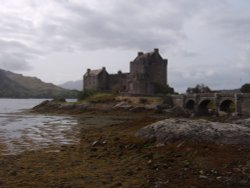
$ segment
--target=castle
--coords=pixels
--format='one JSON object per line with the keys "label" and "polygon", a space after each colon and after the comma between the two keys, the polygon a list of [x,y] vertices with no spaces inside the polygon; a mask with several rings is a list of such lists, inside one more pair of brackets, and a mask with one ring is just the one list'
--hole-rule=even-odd
{"label": "castle", "polygon": [[84,90],[109,91],[116,91],[129,93],[134,94],[155,94],[157,86],[167,86],[167,68],[168,60],[162,58],[160,54],[158,49],[154,49],[155,51],[147,53],[139,52],[137,56],[134,60],[130,62],[130,73],[123,73],[119,70],[117,74],[109,74],[104,66],[102,69],[95,70],[87,69],[87,72],[84,74],[83,79]]}

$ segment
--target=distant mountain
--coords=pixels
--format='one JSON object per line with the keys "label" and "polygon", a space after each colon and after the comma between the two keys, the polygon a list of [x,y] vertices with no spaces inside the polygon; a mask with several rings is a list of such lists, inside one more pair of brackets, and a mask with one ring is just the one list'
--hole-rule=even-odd
{"label": "distant mountain", "polygon": [[81,91],[83,88],[83,81],[82,80],[78,80],[76,81],[69,81],[64,83],[60,85],[59,86],[66,89],[70,89],[73,90],[73,89]]}
{"label": "distant mountain", "polygon": [[35,77],[29,77],[18,74],[0,69],[0,97],[17,98],[48,98],[60,96],[61,97],[75,97],[77,94],[77,92],[64,89],[55,85],[51,83],[46,83]]}

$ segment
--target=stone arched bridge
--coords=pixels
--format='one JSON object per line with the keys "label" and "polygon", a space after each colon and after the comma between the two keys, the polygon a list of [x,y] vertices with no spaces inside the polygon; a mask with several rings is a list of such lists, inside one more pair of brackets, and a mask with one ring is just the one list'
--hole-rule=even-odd
{"label": "stone arched bridge", "polygon": [[221,93],[204,93],[200,94],[194,94],[176,95],[172,96],[174,106],[179,106],[193,111],[194,113],[202,115],[204,114],[215,113],[225,112],[226,113],[233,113],[246,115],[250,115],[250,94],[237,93],[233,94]]}

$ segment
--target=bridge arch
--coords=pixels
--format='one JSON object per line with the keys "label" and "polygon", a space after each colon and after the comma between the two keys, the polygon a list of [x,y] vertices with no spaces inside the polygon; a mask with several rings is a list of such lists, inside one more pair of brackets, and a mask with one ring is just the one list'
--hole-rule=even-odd
{"label": "bridge arch", "polygon": [[231,113],[235,112],[235,103],[232,101],[234,100],[226,99],[224,100],[220,103],[219,110],[227,113]]}
{"label": "bridge arch", "polygon": [[207,115],[212,114],[213,111],[215,111],[215,109],[212,99],[205,99],[199,103],[198,108],[198,114],[201,115]]}
{"label": "bridge arch", "polygon": [[195,109],[195,101],[192,99],[190,99],[186,101],[185,106],[186,109],[193,110]]}

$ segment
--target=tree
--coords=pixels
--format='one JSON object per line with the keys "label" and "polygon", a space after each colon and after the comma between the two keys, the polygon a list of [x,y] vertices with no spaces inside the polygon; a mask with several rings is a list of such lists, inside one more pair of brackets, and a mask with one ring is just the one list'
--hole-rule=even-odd
{"label": "tree", "polygon": [[168,85],[163,85],[158,83],[154,83],[154,87],[156,95],[157,94],[174,94],[174,88],[173,88]]}
{"label": "tree", "polygon": [[203,84],[198,84],[193,88],[187,88],[186,93],[190,94],[197,93],[212,93],[212,90],[207,86]]}
{"label": "tree", "polygon": [[80,91],[78,94],[78,98],[77,96],[78,101],[83,100],[94,95],[95,93],[96,95],[96,91],[92,90],[83,90],[85,91]]}
{"label": "tree", "polygon": [[240,89],[241,92],[244,93],[250,93],[250,83],[245,83],[247,84],[242,85]]}

